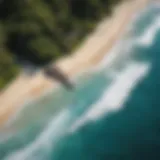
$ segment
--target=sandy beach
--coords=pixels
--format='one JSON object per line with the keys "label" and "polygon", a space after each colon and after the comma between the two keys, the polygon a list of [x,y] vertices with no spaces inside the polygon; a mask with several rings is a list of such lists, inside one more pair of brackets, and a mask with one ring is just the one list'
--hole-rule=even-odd
{"label": "sandy beach", "polygon": [[[70,77],[73,79],[76,75],[88,70],[99,63],[104,57],[108,51],[112,48],[116,41],[118,39],[122,36],[125,30],[127,25],[130,21],[134,15],[136,13],[146,6],[149,0],[135,0],[133,1],[128,1],[123,3],[116,7],[114,12],[112,16],[107,18],[103,19],[103,21],[99,23],[94,32],[89,35],[88,36],[77,50],[73,52],[70,56],[59,59],[56,63],[57,66]],[[39,97],[49,90],[55,89],[53,88],[57,86],[57,83],[45,78],[41,72],[38,72],[35,76],[31,77],[27,77],[22,73],[8,85],[6,89],[1,93],[0,98],[0,125],[4,125],[11,116],[19,109],[22,104],[31,99],[35,99],[35,98]]]}

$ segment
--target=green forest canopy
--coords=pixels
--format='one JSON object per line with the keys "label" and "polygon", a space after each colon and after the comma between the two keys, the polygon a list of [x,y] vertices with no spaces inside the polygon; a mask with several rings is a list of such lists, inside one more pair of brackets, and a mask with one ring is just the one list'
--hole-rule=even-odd
{"label": "green forest canopy", "polygon": [[[54,60],[63,55],[70,53],[95,26],[100,19],[106,15],[111,14],[112,9],[114,5],[121,0],[2,0],[0,3],[0,88],[4,87],[15,75],[19,72],[20,66],[15,63],[14,58],[14,54],[17,53],[21,55],[25,54],[28,55],[34,53],[38,57],[42,59],[48,58]],[[19,44],[17,37],[20,39],[21,43]]]}

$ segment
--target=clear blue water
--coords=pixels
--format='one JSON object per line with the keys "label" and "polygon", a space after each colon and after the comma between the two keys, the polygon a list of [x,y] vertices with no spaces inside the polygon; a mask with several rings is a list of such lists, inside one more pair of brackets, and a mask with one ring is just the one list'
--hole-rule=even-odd
{"label": "clear blue water", "polygon": [[[132,27],[127,32],[117,43],[113,49],[111,54],[105,58],[103,62],[90,73],[83,75],[77,79],[77,88],[75,92],[70,92],[60,89],[51,94],[46,96],[34,103],[24,107],[16,116],[14,120],[4,130],[0,132],[0,160],[72,160],[70,159],[84,160],[156,160],[160,159],[160,70],[160,8],[153,4],[148,6],[132,23]],[[110,55],[116,55],[114,59]]]}

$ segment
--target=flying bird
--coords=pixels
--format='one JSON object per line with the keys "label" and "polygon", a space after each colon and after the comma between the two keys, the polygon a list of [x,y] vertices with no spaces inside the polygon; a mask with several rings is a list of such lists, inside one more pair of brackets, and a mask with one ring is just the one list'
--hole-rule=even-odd
{"label": "flying bird", "polygon": [[69,79],[58,67],[49,65],[52,61],[52,58],[50,57],[44,57],[42,58],[35,53],[36,52],[31,51],[27,45],[28,38],[20,36],[16,34],[12,34],[10,37],[9,41],[7,41],[8,48],[10,48],[11,52],[13,55],[16,62],[21,65],[25,67],[23,68],[29,67],[27,68],[32,68],[32,71],[35,71],[36,68],[40,68],[43,69],[44,75],[61,83],[66,89],[71,90],[75,87],[74,86]]}

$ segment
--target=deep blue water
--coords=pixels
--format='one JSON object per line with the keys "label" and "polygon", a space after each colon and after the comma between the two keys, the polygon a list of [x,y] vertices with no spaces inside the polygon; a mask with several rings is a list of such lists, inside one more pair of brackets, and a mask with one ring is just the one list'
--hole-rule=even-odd
{"label": "deep blue water", "polygon": [[77,88],[75,92],[71,93],[61,89],[49,95],[45,96],[36,102],[25,107],[17,114],[15,119],[0,136],[0,159],[5,160],[75,160],[144,160],[156,160],[160,159],[160,17],[160,8],[156,5],[151,5],[142,12],[132,24],[132,27],[117,44],[110,53],[117,55],[109,64],[108,60],[112,58],[110,56],[106,57],[100,66],[92,72],[78,78],[77,83]]}

